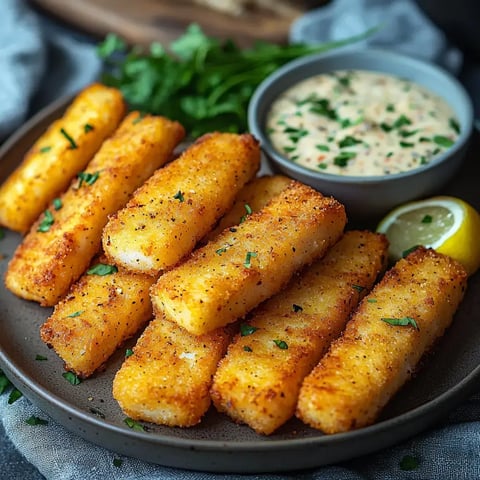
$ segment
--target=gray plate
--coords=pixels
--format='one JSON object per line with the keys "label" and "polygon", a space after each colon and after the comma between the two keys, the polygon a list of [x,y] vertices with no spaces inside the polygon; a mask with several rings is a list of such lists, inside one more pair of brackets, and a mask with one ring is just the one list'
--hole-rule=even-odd
{"label": "gray plate", "polygon": [[[314,467],[349,459],[392,445],[428,427],[474,390],[480,377],[480,331],[478,324],[480,276],[476,275],[471,279],[467,294],[451,328],[426,360],[419,374],[404,387],[387,407],[378,424],[348,433],[325,436],[293,419],[272,436],[262,438],[245,426],[236,425],[227,418],[211,409],[199,426],[184,429],[147,425],[147,432],[137,432],[129,429],[124,422],[125,417],[111,395],[112,378],[122,362],[124,349],[113,356],[104,371],[76,386],[72,386],[62,377],[63,365],[59,358],[40,341],[39,328],[51,310],[17,298],[0,286],[0,367],[26,396],[66,428],[86,439],[116,452],[163,465],[199,470],[223,472],[253,472],[284,471]],[[9,140],[0,151],[0,182],[4,179],[18,163],[33,141],[65,109],[66,99],[54,104],[36,116]],[[473,175],[474,155],[472,150],[463,169],[445,193],[461,196],[480,208]],[[19,234],[8,232],[0,244],[0,253],[5,256],[0,262],[0,273],[3,277],[8,261],[20,240]],[[34,361],[37,354],[48,356],[48,362]]]}

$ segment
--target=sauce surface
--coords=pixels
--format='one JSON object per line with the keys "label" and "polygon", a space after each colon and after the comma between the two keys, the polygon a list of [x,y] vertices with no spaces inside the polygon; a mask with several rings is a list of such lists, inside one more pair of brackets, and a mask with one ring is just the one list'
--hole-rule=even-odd
{"label": "sauce surface", "polygon": [[443,99],[409,80],[381,73],[357,70],[343,70],[311,77],[291,87],[274,101],[267,118],[267,131],[273,147],[295,163],[310,169],[338,175],[365,176],[389,175],[413,169],[428,163],[438,154],[454,144],[460,132],[460,128],[453,111]]}

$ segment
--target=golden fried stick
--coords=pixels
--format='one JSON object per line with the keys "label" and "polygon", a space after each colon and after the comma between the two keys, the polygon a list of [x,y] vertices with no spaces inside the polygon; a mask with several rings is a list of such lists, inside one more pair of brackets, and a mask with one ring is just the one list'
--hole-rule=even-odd
{"label": "golden fried stick", "polygon": [[152,308],[148,291],[155,280],[152,276],[140,275],[119,271],[114,267],[107,264],[105,256],[98,256],[87,271],[72,287],[67,295],[56,305],[52,314],[40,328],[41,338],[48,346],[53,348],[65,363],[65,368],[83,378],[90,376],[103,365],[119,346],[143,327],[152,316]]}
{"label": "golden fried stick", "polygon": [[256,177],[243,188],[238,194],[232,207],[225,215],[214,229],[208,233],[204,240],[205,243],[214,238],[226,228],[236,225],[243,222],[247,215],[259,210],[265,206],[273,197],[277,195],[287,187],[291,181],[291,179],[282,175],[273,175],[269,176]]}
{"label": "golden fried stick", "polygon": [[192,250],[196,244],[214,225],[219,218],[231,207],[238,192],[255,174],[259,167],[260,157],[260,149],[257,141],[249,134],[240,135],[224,133],[213,133],[201,137],[178,158],[163,169],[158,171],[139,189],[124,208],[111,217],[103,232],[103,246],[108,259],[123,269],[154,275],[173,266]]}
{"label": "golden fried stick", "polygon": [[61,209],[55,202],[37,221],[17,249],[8,267],[5,280],[7,288],[20,297],[39,302],[44,306],[52,306],[67,293],[70,286],[85,270],[100,247],[102,230],[107,220],[108,215],[125,205],[131,193],[151,175],[154,170],[170,159],[173,150],[185,134],[180,124],[161,117],[139,116],[138,112],[132,112],[124,120],[113,136],[106,140],[94,158],[61,198]]}
{"label": "golden fried stick", "polygon": [[164,313],[167,318],[176,322],[190,332],[199,335],[228,324],[243,316],[261,302],[279,291],[288,281],[295,271],[317,259],[341,236],[346,222],[345,208],[334,199],[325,197],[311,188],[298,182],[292,182],[282,193],[275,197],[261,210],[248,216],[245,221],[232,230],[228,229],[205,246],[193,252],[192,256],[176,268],[165,273],[152,288],[151,295],[154,311],[159,316]]}
{"label": "golden fried stick", "polygon": [[342,336],[332,344],[330,349],[320,362],[306,378],[301,388],[297,408],[297,416],[306,423],[329,434],[363,427],[374,422],[383,407],[411,376],[423,355],[444,332],[451,322],[454,314],[463,297],[466,286],[467,275],[463,267],[455,261],[432,250],[420,247],[406,258],[399,261],[363,300],[347,326]]}
{"label": "golden fried stick", "polygon": [[269,435],[294,415],[301,383],[328,348],[332,340],[338,337],[361,298],[371,289],[377,277],[386,266],[388,244],[385,236],[369,232],[349,231],[327,253],[325,257],[296,275],[285,289],[256,309],[228,349],[228,353],[221,361],[214,378],[211,393],[214,404],[219,411],[226,413],[237,422],[246,423],[258,433]]}
{"label": "golden fried stick", "polygon": [[209,390],[218,362],[225,352],[232,333],[229,328],[222,328],[200,336],[192,335],[176,324],[158,316],[150,322],[133,349],[134,354],[126,359],[113,381],[113,395],[126,415],[132,418],[170,426],[188,427],[197,424],[209,407],[211,402]]}
{"label": "golden fried stick", "polygon": [[66,111],[62,118],[54,122],[48,129],[35,143],[26,155],[23,161],[0,188],[0,224],[19,232],[25,233],[51,201],[66,189],[73,177],[86,166],[106,138],[112,134],[125,114],[125,105],[120,91],[98,84],[94,84],[81,91]]}

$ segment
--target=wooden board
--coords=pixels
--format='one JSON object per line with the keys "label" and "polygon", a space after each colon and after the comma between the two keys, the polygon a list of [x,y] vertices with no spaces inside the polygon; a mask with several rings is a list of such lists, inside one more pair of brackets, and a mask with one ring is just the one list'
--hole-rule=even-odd
{"label": "wooden board", "polygon": [[298,6],[287,12],[277,13],[264,9],[252,9],[238,16],[234,16],[197,5],[187,0],[39,0],[29,0],[34,6],[90,34],[102,38],[109,32],[114,32],[130,43],[147,45],[154,40],[166,44],[183,33],[187,25],[193,22],[199,23],[206,33],[221,38],[231,38],[243,46],[250,45],[256,38],[285,44],[288,39],[288,33],[292,21],[304,12],[307,7],[326,2],[297,2]]}

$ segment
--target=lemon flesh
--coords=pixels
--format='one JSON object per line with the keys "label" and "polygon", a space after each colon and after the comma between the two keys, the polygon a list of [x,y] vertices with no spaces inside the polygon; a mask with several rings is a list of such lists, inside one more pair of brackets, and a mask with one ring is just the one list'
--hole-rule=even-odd
{"label": "lemon flesh", "polygon": [[377,231],[385,234],[390,242],[389,254],[392,261],[396,261],[412,248],[418,245],[433,248],[439,252],[448,255],[463,264],[469,275],[473,274],[480,266],[480,214],[470,205],[464,201],[455,197],[440,196],[409,203],[398,207],[384,217],[378,226]]}

